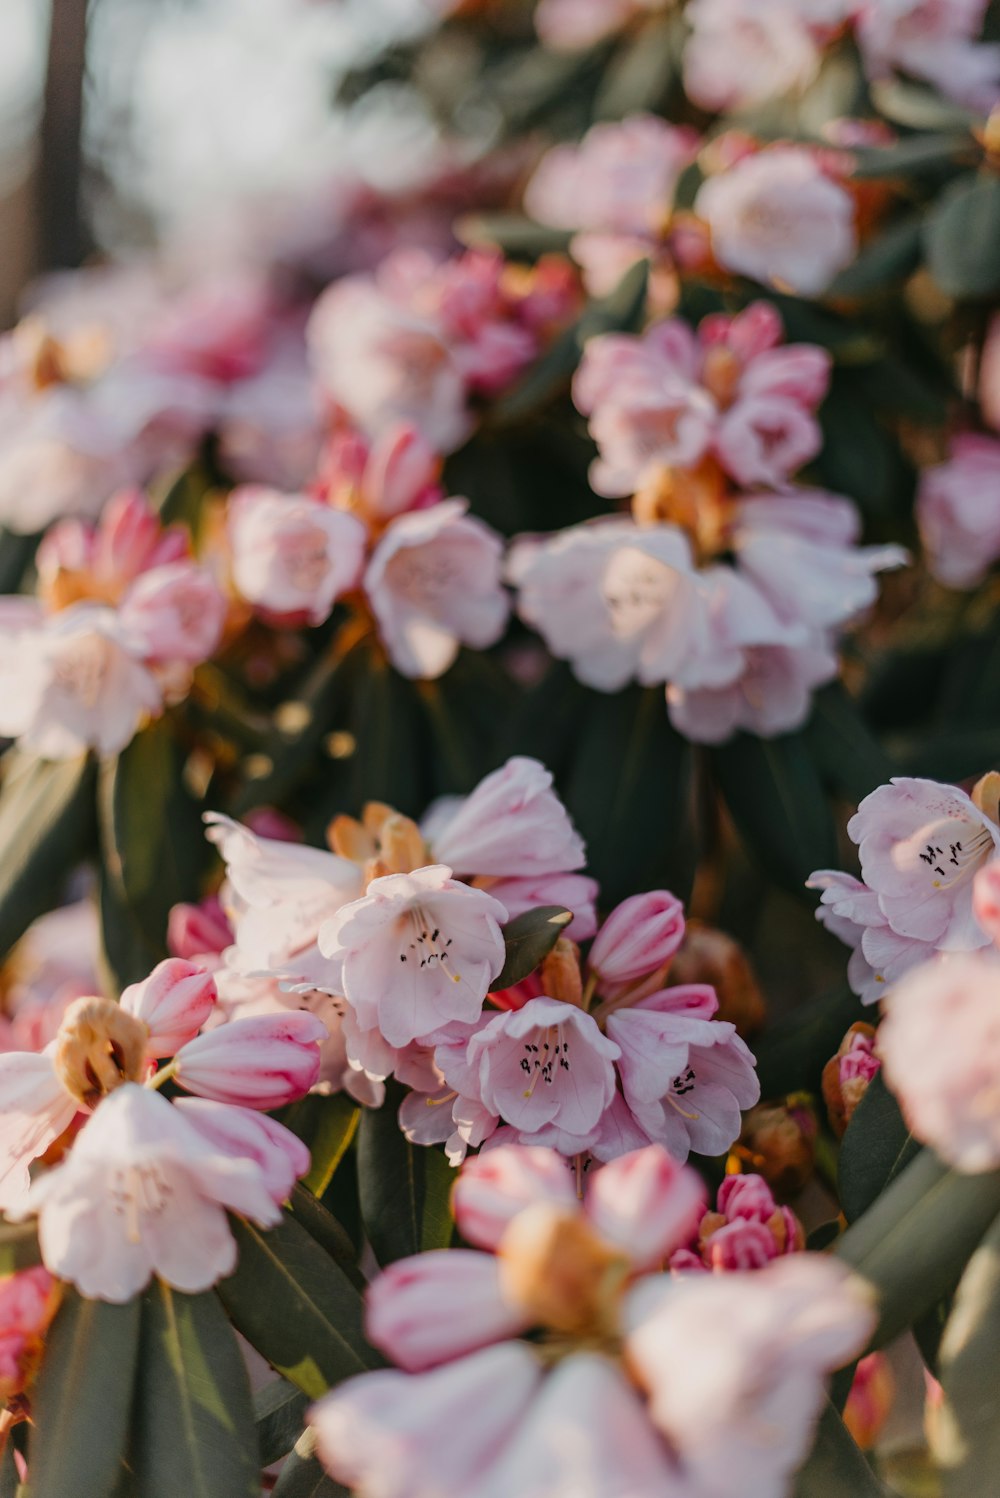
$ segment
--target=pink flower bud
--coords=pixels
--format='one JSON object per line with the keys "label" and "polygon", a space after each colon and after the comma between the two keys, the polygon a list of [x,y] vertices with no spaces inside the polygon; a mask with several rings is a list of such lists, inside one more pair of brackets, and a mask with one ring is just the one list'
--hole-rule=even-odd
{"label": "pink flower bud", "polygon": [[976,875],[973,888],[973,911],[979,925],[996,944],[1000,945],[1000,860],[996,860],[984,866]]}
{"label": "pink flower bud", "polygon": [[444,497],[438,483],[440,461],[417,428],[409,423],[392,428],[373,444],[364,472],[363,484],[366,506],[373,515],[384,519],[440,501]]}
{"label": "pink flower bud", "polygon": [[703,1246],[703,1255],[708,1266],[713,1270],[730,1271],[758,1269],[778,1256],[778,1247],[772,1234],[763,1223],[742,1218],[737,1218],[715,1231]]}
{"label": "pink flower bud", "polygon": [[424,1253],[392,1264],[370,1284],[366,1298],[366,1334],[369,1340],[408,1372],[421,1371],[525,1330],[529,1320],[502,1292],[496,1257],[473,1250],[451,1249]]}
{"label": "pink flower bud", "polygon": [[40,1350],[43,1337],[59,1303],[59,1291],[55,1280],[45,1268],[35,1267],[0,1279],[0,1398],[5,1404],[22,1391],[31,1375]]}
{"label": "pink flower bud", "polygon": [[144,1022],[150,1031],[146,1048],[149,1055],[159,1058],[173,1056],[178,1049],[192,1040],[206,1022],[216,1002],[217,992],[214,978],[202,967],[180,958],[171,958],[161,962],[146,979],[125,989],[121,997],[121,1007],[135,1018]]}
{"label": "pink flower bud", "polygon": [[691,1238],[705,1207],[705,1186],[698,1174],[675,1161],[662,1146],[654,1144],[621,1156],[603,1167],[590,1181],[585,1204],[586,1214],[602,1238],[625,1249],[638,1267],[645,1269],[660,1265],[673,1250]]}
{"label": "pink flower bud", "polygon": [[675,1251],[669,1258],[668,1267],[672,1273],[707,1272],[706,1267],[700,1256],[690,1249],[684,1248]]}
{"label": "pink flower bud", "polygon": [[179,1098],[172,1104],[210,1145],[235,1159],[250,1159],[260,1167],[264,1186],[277,1205],[288,1198],[297,1179],[309,1171],[311,1160],[309,1148],[290,1130],[260,1112],[200,1098]]}
{"label": "pink flower bud", "polygon": [[299,1099],[316,1083],[321,1065],[319,1043],[329,1035],[321,1019],[302,1010],[229,1021],[191,1040],[177,1054],[177,1080],[186,1090],[214,1100],[268,1111]]}
{"label": "pink flower bud", "polygon": [[148,498],[138,489],[120,491],[109,500],[102,512],[94,546],[94,570],[101,579],[126,584],[150,566],[160,535],[160,522]]}
{"label": "pink flower bud", "polygon": [[453,1210],[459,1231],[467,1241],[479,1247],[495,1250],[509,1222],[526,1208],[540,1202],[562,1206],[571,1211],[577,1207],[576,1193],[568,1165],[551,1150],[535,1147],[502,1146],[466,1161],[453,1190]]}
{"label": "pink flower bud", "polygon": [[731,1221],[737,1218],[767,1222],[776,1209],[776,1204],[769,1186],[761,1176],[753,1174],[729,1175],[719,1188],[717,1198],[718,1211]]}
{"label": "pink flower bud", "polygon": [[883,1352],[875,1352],[861,1359],[857,1367],[843,1416],[845,1424],[856,1442],[863,1450],[871,1449],[876,1443],[895,1400],[895,1382],[890,1363]]}
{"label": "pink flower bud", "polygon": [[190,959],[203,955],[220,953],[233,943],[232,928],[217,896],[211,896],[197,904],[179,903],[172,908],[169,914],[167,932],[167,945],[173,957]]}
{"label": "pink flower bud", "polygon": [[589,956],[589,964],[605,983],[621,984],[634,981],[657,970],[673,956],[684,937],[683,904],[668,891],[653,891],[628,898],[612,911],[595,938]]}

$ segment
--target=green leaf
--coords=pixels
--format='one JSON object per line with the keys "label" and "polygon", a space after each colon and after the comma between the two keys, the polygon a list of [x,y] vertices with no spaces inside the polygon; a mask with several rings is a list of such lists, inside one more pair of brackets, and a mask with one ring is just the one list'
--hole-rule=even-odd
{"label": "green leaf", "polygon": [[811,872],[839,864],[835,830],[828,802],[803,733],[766,739],[760,739],[743,734],[710,752],[713,769],[731,815],[750,852],[769,875],[790,891],[806,899],[805,883]]}
{"label": "green leaf", "polygon": [[[108,887],[115,903],[128,912],[137,935],[157,960],[166,956],[166,926],[170,908],[178,901],[196,899],[200,891],[200,878],[210,856],[198,808],[183,783],[181,754],[169,720],[163,718],[138,734],[120,755],[102,765],[98,799],[103,859]],[[129,982],[145,974],[130,974]]]}
{"label": "green leaf", "polygon": [[69,1287],[48,1334],[42,1367],[32,1399],[33,1428],[29,1448],[32,1498],[109,1498],[116,1484],[126,1443],[139,1344],[140,1300],[120,1305],[85,1299]]}
{"label": "green leaf", "polygon": [[26,571],[33,559],[39,539],[39,535],[22,535],[0,526],[0,593],[5,595],[18,593]]}
{"label": "green leaf", "polygon": [[798,1008],[788,1017],[766,1030],[753,1044],[763,1098],[776,1098],[804,1088],[819,1094],[823,1067],[836,1051],[847,1030],[866,1014],[858,998],[845,985]]}
{"label": "green leaf", "polygon": [[8,1439],[0,1456],[0,1498],[17,1498],[20,1481],[17,1467],[14,1457],[14,1448],[12,1442]]}
{"label": "green leaf", "polygon": [[220,1282],[216,1289],[235,1327],[276,1369],[313,1399],[332,1385],[375,1364],[376,1359],[364,1340],[361,1298],[357,1290],[307,1230],[285,1214],[281,1224],[266,1232],[237,1218],[231,1224],[240,1251],[237,1272]]}
{"label": "green leaf", "polygon": [[978,120],[974,113],[946,99],[940,91],[901,79],[893,79],[875,83],[871,87],[872,100],[878,113],[895,122],[915,130],[946,131],[971,128]]}
{"label": "green leaf", "polygon": [[267,1467],[289,1453],[300,1436],[311,1401],[307,1395],[287,1380],[279,1377],[267,1384],[254,1395],[253,1402],[256,1429],[261,1465]]}
{"label": "green leaf", "polygon": [[33,1267],[41,1262],[41,1252],[38,1240],[37,1221],[32,1219],[21,1223],[8,1223],[0,1219],[0,1278],[22,1269]]}
{"label": "green leaf", "polygon": [[272,1493],[272,1498],[348,1498],[348,1491],[326,1474],[315,1454],[316,1438],[313,1430],[306,1430],[298,1440],[294,1449],[283,1466],[276,1485]]}
{"label": "green leaf", "polygon": [[456,237],[467,246],[486,244],[498,247],[506,256],[535,258],[547,253],[566,251],[571,237],[571,232],[538,223],[523,214],[507,211],[467,213],[458,219],[455,226]]}
{"label": "green leaf", "polygon": [[0,957],[6,954],[34,919],[58,904],[66,878],[92,845],[94,830],[94,799],[95,766],[88,757],[55,761],[43,760],[14,750],[5,755],[3,782],[0,792]]}
{"label": "green leaf", "polygon": [[652,16],[619,48],[605,70],[594,104],[594,119],[618,121],[624,115],[641,111],[656,111],[665,100],[677,76],[683,39],[679,31],[676,14]]}
{"label": "green leaf", "polygon": [[920,1147],[904,1124],[897,1101],[886,1087],[880,1072],[872,1079],[852,1117],[842,1140],[838,1168],[838,1188],[841,1206],[849,1223],[861,1216],[884,1189],[917,1154]]}
{"label": "green leaf", "polygon": [[944,192],[926,219],[924,235],[929,268],[941,289],[949,295],[960,298],[980,298],[990,296],[1000,288],[1000,179],[991,171],[963,176]]}
{"label": "green leaf", "polygon": [[878,179],[919,175],[925,172],[937,172],[954,164],[956,158],[976,150],[975,144],[968,130],[917,134],[897,141],[890,146],[862,148],[852,152],[855,165],[851,173],[855,179]]}
{"label": "green leaf", "polygon": [[386,1101],[380,1109],[364,1109],[359,1129],[357,1153],[360,1205],[365,1231],[380,1267],[428,1249],[449,1247],[453,1226],[449,1203],[455,1173],[440,1150],[409,1143],[398,1126],[397,1111],[404,1090],[391,1083],[387,1088]]}
{"label": "green leaf", "polygon": [[835,298],[863,296],[882,289],[888,284],[905,279],[921,262],[922,217],[916,215],[903,219],[887,228],[862,249],[853,262],[836,277],[828,289],[828,295]]}
{"label": "green leaf", "polygon": [[1000,1172],[971,1176],[952,1172],[925,1149],[895,1178],[869,1208],[839,1239],[833,1252],[871,1282],[879,1300],[879,1324],[870,1346],[883,1347],[927,1312],[949,1292],[969,1258],[1000,1211]]}
{"label": "green leaf", "polygon": [[356,1249],[348,1233],[333,1212],[325,1205],[303,1183],[296,1183],[287,1206],[291,1216],[332,1258],[359,1289],[363,1290],[366,1282],[358,1269]]}
{"label": "green leaf", "polygon": [[506,950],[506,957],[502,970],[491,986],[495,990],[501,990],[512,986],[528,976],[550,952],[573,918],[571,912],[560,906],[546,906],[529,910],[506,924],[502,929]]}
{"label": "green leaf", "polygon": [[297,1135],[310,1149],[312,1160],[310,1171],[304,1179],[305,1186],[316,1196],[321,1196],[328,1187],[339,1164],[357,1132],[360,1107],[348,1094],[340,1092],[331,1095],[309,1094],[283,1111],[281,1121]]}
{"label": "green leaf", "polygon": [[691,828],[691,750],[668,721],[662,689],[633,687],[616,694],[590,693],[578,731],[573,756],[562,786],[564,800],[587,846],[588,870],[600,882],[603,902],[610,907],[639,889],[667,886],[684,898],[693,877],[693,836]]}
{"label": "green leaf", "polygon": [[899,770],[867,725],[855,700],[849,696],[842,683],[837,681],[821,689],[814,698],[812,715],[805,731],[809,752],[825,778],[857,803],[878,786],[887,783]]}
{"label": "green leaf", "polygon": [[1000,1473],[1000,1410],[997,1399],[997,1371],[1000,1366],[1000,1219],[996,1220],[970,1260],[957,1290],[953,1309],[940,1343],[938,1367],[945,1400],[935,1419],[935,1455],[942,1470],[944,1498],[983,1498],[988,1474]]}
{"label": "green leaf", "polygon": [[260,1489],[258,1452],[248,1375],[238,1343],[214,1293],[182,1294],[155,1279],[142,1300],[142,1332],[130,1461],[141,1498],[259,1498]]}
{"label": "green leaf", "polygon": [[793,1498],[887,1498],[886,1490],[868,1463],[832,1403],[827,1400],[820,1418],[812,1451],[799,1473]]}

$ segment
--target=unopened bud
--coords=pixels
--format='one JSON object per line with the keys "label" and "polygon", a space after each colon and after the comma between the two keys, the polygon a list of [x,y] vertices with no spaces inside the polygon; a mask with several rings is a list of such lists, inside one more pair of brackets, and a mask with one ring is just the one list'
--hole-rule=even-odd
{"label": "unopened bud", "polygon": [[341,813],[331,821],[327,828],[327,842],[332,852],[339,856],[362,864],[374,857],[376,850],[376,839],[357,819]]}
{"label": "unopened bud", "polygon": [[53,1057],[54,1068],[65,1090],[85,1107],[92,1108],[103,1097],[124,1083],[142,1081],[146,1068],[147,1026],[111,1001],[95,997],[83,997],[73,1002],[66,1010],[57,1035]]}
{"label": "unopened bud", "polygon": [[524,1311],[533,1323],[562,1333],[576,1335],[607,1334],[616,1328],[621,1297],[632,1266],[624,1255],[600,1238],[581,1215],[573,1215],[550,1203],[537,1203],[516,1214],[505,1231],[497,1253],[502,1294]]}
{"label": "unopened bud", "polygon": [[579,947],[568,938],[560,937],[542,962],[540,973],[541,992],[555,999],[580,1007],[582,1003],[582,984]]}
{"label": "unopened bud", "polygon": [[849,1028],[835,1056],[825,1065],[822,1076],[822,1091],[832,1129],[838,1138],[842,1137],[853,1114],[873,1078],[880,1069],[880,1063],[874,1052],[875,1030],[870,1024],[858,1021]]}
{"label": "unopened bud", "polygon": [[378,847],[380,859],[388,868],[391,873],[408,873],[427,865],[429,857],[419,829],[413,820],[398,813],[394,813],[383,822],[378,838]]}
{"label": "unopened bud", "polygon": [[992,771],[984,775],[976,784],[971,793],[971,799],[980,811],[994,823],[1000,823],[1000,772]]}
{"label": "unopened bud", "polygon": [[746,1115],[740,1141],[734,1148],[733,1153],[741,1168],[745,1166],[757,1172],[779,1196],[788,1196],[800,1190],[811,1176],[814,1168],[817,1125],[815,1114],[797,1095],[781,1103],[758,1104]]}
{"label": "unopened bud", "polygon": [[748,958],[739,943],[725,933],[696,920],[690,920],[687,925],[684,940],[671,965],[671,982],[678,985],[705,984],[714,988],[720,1004],[715,1018],[733,1023],[742,1037],[746,1038],[760,1029],[766,1017],[765,1001]]}
{"label": "unopened bud", "polygon": [[863,1450],[871,1449],[876,1443],[892,1407],[895,1396],[895,1381],[890,1365],[884,1353],[875,1352],[861,1359],[858,1364],[843,1415],[845,1425],[858,1446]]}

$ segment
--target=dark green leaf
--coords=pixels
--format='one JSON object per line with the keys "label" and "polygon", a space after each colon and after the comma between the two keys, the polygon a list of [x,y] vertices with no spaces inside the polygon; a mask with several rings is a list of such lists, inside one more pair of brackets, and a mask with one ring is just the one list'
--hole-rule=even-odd
{"label": "dark green leaf", "polygon": [[300,1436],[311,1401],[310,1397],[284,1378],[277,1378],[266,1385],[254,1395],[253,1404],[261,1465],[267,1467],[289,1453]]}
{"label": "dark green leaf", "polygon": [[938,285],[949,295],[961,298],[985,298],[1000,289],[1000,179],[992,172],[965,175],[950,186],[937,202],[926,221],[925,244],[929,267]]}
{"label": "dark green leaf", "polygon": [[818,1425],[815,1441],[810,1455],[799,1474],[794,1492],[795,1498],[887,1498],[886,1491],[853,1439],[833,1405],[827,1400]]}
{"label": "dark green leaf", "polygon": [[491,986],[495,991],[513,986],[529,975],[552,949],[573,918],[572,913],[560,906],[546,906],[530,910],[515,918],[502,928],[506,949],[506,958],[502,970]]}
{"label": "dark green leaf", "polygon": [[449,1200],[455,1173],[440,1150],[408,1143],[397,1122],[397,1108],[403,1094],[399,1086],[389,1085],[385,1104],[379,1109],[364,1109],[358,1133],[358,1166],[360,1205],[365,1231],[380,1267],[427,1249],[448,1247],[453,1229]]}
{"label": "dark green leaf", "polygon": [[283,1466],[277,1483],[272,1494],[272,1498],[348,1498],[348,1491],[326,1474],[315,1454],[315,1434],[308,1429],[297,1441],[295,1448]]}
{"label": "dark green leaf", "polygon": [[693,872],[693,851],[690,747],[669,724],[662,689],[634,687],[617,694],[590,693],[570,766],[562,784],[563,797],[587,846],[588,870],[600,882],[603,901],[610,907],[638,889],[666,886],[683,898],[689,890]]}
{"label": "dark green leaf", "polygon": [[163,718],[142,731],[116,758],[102,765],[99,797],[102,851],[107,880],[116,902],[129,912],[138,933],[157,959],[166,956],[166,927],[169,910],[177,901],[197,899],[209,852],[198,807],[183,784],[181,755],[170,721]]}
{"label": "dark green leaf", "polygon": [[906,471],[896,438],[877,418],[874,401],[860,387],[853,370],[835,370],[830,391],[819,412],[825,446],[812,467],[821,483],[835,491],[853,497],[867,514],[877,517],[893,516],[901,512],[906,476]]}
{"label": "dark green leaf", "polygon": [[109,1498],[117,1480],[126,1442],[139,1344],[140,1300],[118,1305],[84,1299],[69,1287],[48,1335],[44,1357],[32,1402],[33,1422],[29,1453],[32,1498]]}
{"label": "dark green leaf", "polygon": [[0,592],[4,595],[18,593],[26,571],[33,558],[39,539],[38,535],[23,535],[0,527]]}
{"label": "dark green leaf", "polygon": [[946,99],[939,90],[898,79],[893,79],[874,83],[871,89],[872,98],[878,113],[895,122],[915,130],[942,131],[968,129],[977,122],[974,113]]}
{"label": "dark green leaf", "polygon": [[805,882],[813,871],[838,866],[838,854],[834,825],[824,789],[804,737],[802,733],[761,740],[743,733],[711,752],[711,763],[729,811],[751,854],[771,877],[792,892],[806,899]]}
{"label": "dark green leaf", "polygon": [[851,1024],[864,1017],[865,1011],[856,997],[846,985],[803,1005],[779,1023],[769,1028],[754,1043],[762,1094],[766,1098],[776,1098],[804,1088],[819,1093],[823,1067],[834,1054]]}
{"label": "dark green leaf", "polygon": [[143,1498],[258,1498],[260,1486],[253,1408],[246,1366],[231,1327],[212,1291],[188,1296],[155,1279],[143,1297],[141,1346],[130,1462]]}
{"label": "dark green leaf", "polygon": [[880,1072],[873,1078],[852,1117],[842,1140],[838,1168],[838,1187],[841,1207],[849,1223],[862,1215],[882,1191],[918,1153],[920,1147],[905,1125],[896,1100],[886,1087]]}
{"label": "dark green leaf", "polygon": [[273,1366],[312,1398],[318,1397],[327,1387],[372,1365],[375,1360],[363,1337],[361,1295],[307,1230],[286,1215],[279,1226],[267,1232],[235,1218],[231,1223],[240,1251],[237,1271],[216,1288],[235,1326]]}
{"label": "dark green leaf", "polygon": [[902,280],[918,267],[921,260],[922,218],[915,216],[891,225],[863,248],[852,263],[835,278],[828,290],[828,295],[835,298],[863,296],[883,288],[890,283]]}
{"label": "dark green leaf", "polygon": [[944,1332],[939,1349],[939,1374],[945,1401],[935,1420],[935,1454],[943,1474],[944,1498],[983,1498],[986,1484],[1000,1471],[1000,1409],[997,1398],[997,1371],[1000,1366],[1000,1219],[994,1223],[969,1262],[958,1288],[953,1310]]}
{"label": "dark green leaf", "polygon": [[14,1457],[14,1448],[12,1442],[8,1440],[0,1457],[0,1498],[17,1498],[19,1483],[18,1469]]}
{"label": "dark green leaf", "polygon": [[841,682],[836,681],[821,689],[814,698],[812,716],[805,732],[810,753],[826,779],[857,803],[879,785],[887,783],[898,770],[867,725],[856,702],[849,696]]}
{"label": "dark green leaf", "polygon": [[357,1252],[349,1235],[333,1212],[325,1205],[301,1182],[293,1188],[288,1207],[291,1216],[332,1258],[359,1289],[364,1289],[365,1281],[357,1266]]}
{"label": "dark green leaf", "polygon": [[49,762],[13,751],[5,757],[3,784],[0,793],[0,957],[4,956],[33,920],[59,902],[64,884],[74,865],[84,857],[93,841],[95,820],[93,808],[95,768],[89,757]]}
{"label": "dark green leaf", "polygon": [[879,1299],[879,1324],[871,1346],[883,1347],[922,1316],[948,1293],[984,1234],[1000,1211],[1000,1172],[971,1176],[953,1173],[925,1149],[898,1175],[869,1208],[839,1239],[833,1252],[872,1283]]}
{"label": "dark green leaf", "polygon": [[664,101],[677,75],[683,38],[677,25],[678,16],[654,14],[618,50],[605,70],[594,104],[594,119],[619,120],[626,114],[657,109]]}
{"label": "dark green leaf", "polygon": [[36,1220],[29,1220],[22,1223],[10,1223],[0,1220],[0,1276],[5,1276],[19,1270],[35,1266],[41,1262],[41,1253],[38,1237]]}
{"label": "dark green leaf", "polygon": [[857,179],[877,179],[918,175],[928,171],[935,172],[953,165],[957,157],[968,154],[976,149],[969,131],[950,131],[939,133],[924,133],[901,139],[888,146],[857,149],[852,152],[855,164],[851,175]]}
{"label": "dark green leaf", "polygon": [[571,232],[540,224],[522,214],[498,211],[473,213],[460,217],[455,226],[456,237],[464,244],[470,246],[485,244],[495,245],[509,257],[528,257],[533,259],[544,254],[566,250],[571,236]]}
{"label": "dark green leaf", "polygon": [[309,1094],[285,1110],[281,1120],[310,1148],[312,1159],[311,1171],[304,1179],[305,1186],[316,1196],[321,1196],[328,1187],[339,1164],[350,1145],[357,1130],[360,1107],[348,1094],[340,1092],[331,1095]]}

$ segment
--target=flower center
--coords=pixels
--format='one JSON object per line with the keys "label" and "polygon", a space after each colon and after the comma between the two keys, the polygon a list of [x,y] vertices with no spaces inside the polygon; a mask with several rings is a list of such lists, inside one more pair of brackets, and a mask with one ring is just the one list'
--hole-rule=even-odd
{"label": "flower center", "polygon": [[392,559],[387,569],[393,591],[422,611],[432,611],[455,585],[455,569],[449,559],[434,555],[433,550],[420,548],[402,552]]}
{"label": "flower center", "polygon": [[685,1108],[679,1100],[694,1090],[697,1082],[696,1075],[693,1069],[689,1064],[684,1071],[672,1079],[669,1090],[665,1096],[665,1101],[671,1105],[682,1117],[692,1121],[698,1119],[701,1115],[696,1111]]}
{"label": "flower center", "polygon": [[571,1070],[569,1055],[569,1043],[563,1034],[561,1025],[547,1027],[538,1033],[537,1041],[528,1040],[524,1044],[522,1057],[518,1065],[530,1083],[522,1096],[530,1099],[540,1079],[547,1086],[551,1086],[559,1068],[567,1072]]}
{"label": "flower center", "polygon": [[935,889],[947,889],[964,883],[988,858],[994,847],[993,839],[987,828],[981,828],[970,837],[958,840],[928,841],[918,856],[932,874],[932,884]]}
{"label": "flower center", "polygon": [[90,710],[95,708],[100,698],[108,673],[109,644],[101,637],[95,634],[83,637],[66,645],[55,659],[53,665],[53,678],[56,688],[62,693],[75,699],[81,707]]}
{"label": "flower center", "polygon": [[429,917],[420,906],[413,906],[409,912],[409,921],[414,934],[413,939],[407,943],[406,950],[399,953],[400,963],[416,968],[418,972],[443,972],[454,984],[461,982],[461,975],[452,969],[449,950],[454,940],[445,934],[439,926],[433,925]]}
{"label": "flower center", "polygon": [[141,1220],[146,1217],[158,1217],[165,1211],[174,1191],[161,1167],[153,1163],[115,1168],[109,1192],[112,1210],[116,1216],[124,1218],[128,1243],[135,1244],[141,1243]]}
{"label": "flower center", "polygon": [[295,538],[289,546],[283,559],[285,572],[293,588],[300,592],[309,593],[319,586],[327,572],[328,560],[324,534],[317,528],[312,528]]}
{"label": "flower center", "polygon": [[646,630],[658,617],[669,599],[675,583],[675,573],[672,569],[634,548],[626,547],[615,552],[608,565],[602,585],[602,591],[613,631],[619,638],[629,638]]}

